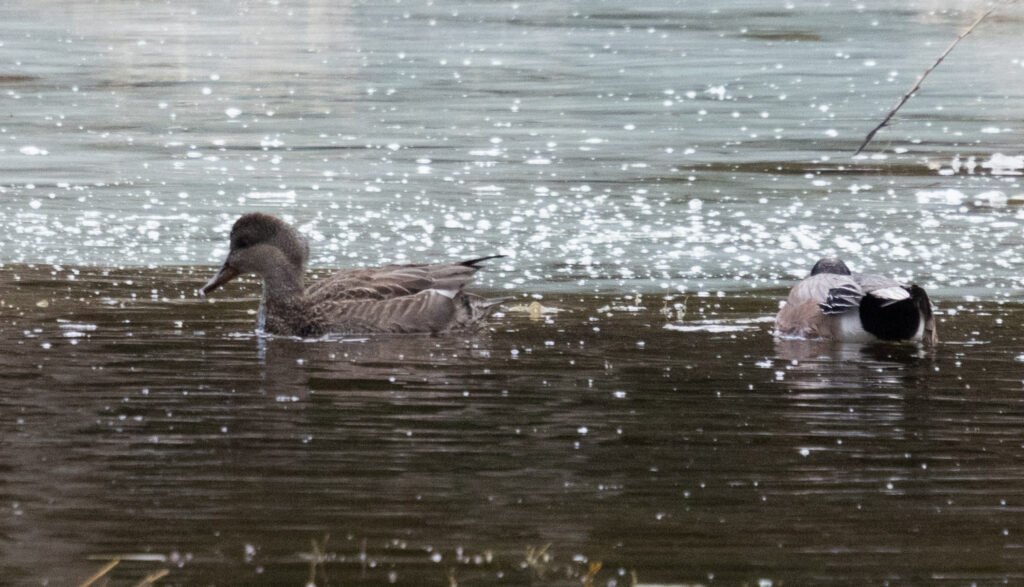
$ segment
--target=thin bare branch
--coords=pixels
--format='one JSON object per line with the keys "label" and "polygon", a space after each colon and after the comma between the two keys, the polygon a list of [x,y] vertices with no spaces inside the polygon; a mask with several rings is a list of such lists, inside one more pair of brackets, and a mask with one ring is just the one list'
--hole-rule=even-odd
{"label": "thin bare branch", "polygon": [[949,53],[986,18],[1000,6],[996,4],[980,16],[965,30],[960,34],[938,58],[935,63],[922,73],[917,79],[913,87],[906,93],[892,110],[886,115],[884,119],[867,134],[865,139],[855,152],[854,156],[860,154],[863,150],[871,141],[879,130],[885,126],[905,103],[919,90],[924,79],[935,69],[940,65]]}
{"label": "thin bare branch", "polygon": [[119,558],[114,558],[107,563],[86,580],[81,583],[79,587],[89,587],[105,576],[106,574],[120,563],[121,559]]}
{"label": "thin bare branch", "polygon": [[152,587],[157,581],[170,574],[170,570],[166,569],[162,569],[148,575],[132,587]]}

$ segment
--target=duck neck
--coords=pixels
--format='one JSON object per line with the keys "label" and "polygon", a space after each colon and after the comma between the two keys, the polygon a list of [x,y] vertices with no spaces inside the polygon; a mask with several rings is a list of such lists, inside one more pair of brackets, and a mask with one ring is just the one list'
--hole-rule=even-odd
{"label": "duck neck", "polygon": [[304,289],[302,268],[287,264],[277,264],[269,271],[263,274],[262,294],[258,318],[258,328],[274,333],[283,333],[280,321],[287,316],[301,315],[300,311],[303,304],[303,295]]}

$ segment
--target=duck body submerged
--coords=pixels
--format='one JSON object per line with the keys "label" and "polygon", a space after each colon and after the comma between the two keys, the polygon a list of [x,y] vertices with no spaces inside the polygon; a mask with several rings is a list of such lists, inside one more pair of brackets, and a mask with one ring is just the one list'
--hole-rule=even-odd
{"label": "duck body submerged", "polygon": [[921,341],[930,345],[937,342],[936,324],[930,301],[925,290],[916,285],[905,285],[893,279],[877,275],[852,273],[840,259],[825,258],[818,261],[812,269],[810,276],[794,286],[775,320],[775,335],[813,339],[817,338],[847,342],[900,341]]}
{"label": "duck body submerged", "polygon": [[308,250],[306,242],[295,230],[276,217],[252,212],[238,219],[232,229],[229,255],[221,269],[200,291],[206,295],[240,275],[253,272],[263,278],[263,287],[258,326],[267,333],[315,338],[327,334],[402,333],[439,333],[477,327],[506,298],[486,299],[463,290],[484,261],[501,255],[491,256],[450,264],[411,264],[339,271],[306,287],[303,276]]}

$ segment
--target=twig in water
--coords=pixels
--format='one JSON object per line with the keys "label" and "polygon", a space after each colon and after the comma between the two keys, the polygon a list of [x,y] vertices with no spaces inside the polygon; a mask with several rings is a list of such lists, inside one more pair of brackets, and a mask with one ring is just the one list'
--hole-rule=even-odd
{"label": "twig in water", "polygon": [[543,579],[550,562],[550,555],[549,550],[552,545],[549,543],[541,548],[537,548],[532,546],[528,546],[525,562],[536,574],[539,579]]}
{"label": "twig in water", "polygon": [[325,534],[322,543],[318,543],[315,539],[311,539],[312,556],[310,558],[309,578],[306,585],[318,586],[317,578],[322,576],[323,582],[319,585],[328,585],[328,580],[325,563],[326,557],[326,548],[329,538],[329,534]]}
{"label": "twig in water", "polygon": [[924,80],[945,58],[957,45],[958,43],[968,35],[1000,5],[995,4],[957,37],[932,65],[920,75],[912,88],[908,91],[891,111],[886,115],[884,119],[867,134],[865,139],[855,152],[854,156],[860,154],[863,150],[871,141],[877,132],[886,125],[902,106],[919,90],[921,85]]}
{"label": "twig in water", "polygon": [[92,585],[107,574],[111,570],[119,564],[121,559],[119,557],[111,560],[95,573],[79,585],[82,587],[88,587]]}
{"label": "twig in water", "polygon": [[162,569],[148,575],[139,582],[134,585],[134,587],[150,587],[156,583],[160,579],[166,576],[171,572],[167,569]]}

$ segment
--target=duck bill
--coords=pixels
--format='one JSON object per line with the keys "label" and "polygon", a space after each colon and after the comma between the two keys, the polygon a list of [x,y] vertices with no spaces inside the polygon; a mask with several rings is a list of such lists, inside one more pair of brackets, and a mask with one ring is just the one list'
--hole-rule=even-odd
{"label": "duck bill", "polygon": [[209,280],[200,290],[200,295],[204,296],[215,290],[240,275],[240,271],[236,269],[227,263],[225,263],[214,277]]}

